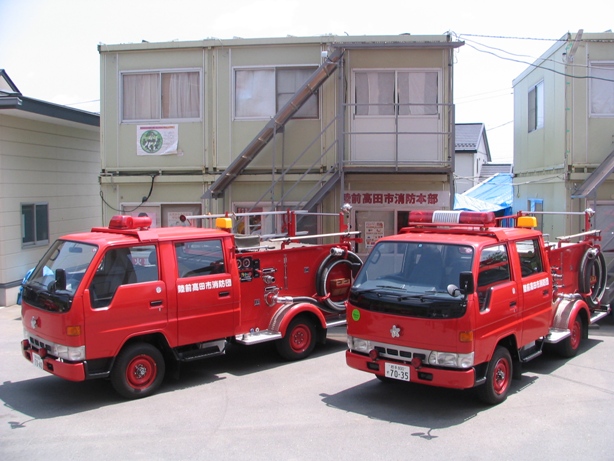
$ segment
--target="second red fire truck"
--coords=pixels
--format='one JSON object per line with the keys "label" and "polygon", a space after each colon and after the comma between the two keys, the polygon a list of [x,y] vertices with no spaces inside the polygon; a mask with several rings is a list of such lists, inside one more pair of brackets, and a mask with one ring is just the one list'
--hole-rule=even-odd
{"label": "second red fire truck", "polygon": [[586,232],[560,237],[553,243],[545,241],[542,233],[536,230],[536,217],[518,215],[509,219],[514,223],[514,227],[499,227],[493,213],[412,211],[409,216],[409,225],[398,234],[380,239],[370,253],[351,290],[348,305],[348,347],[346,358],[348,366],[376,375],[381,380],[397,380],[458,389],[476,388],[482,400],[494,405],[506,399],[513,376],[519,377],[522,364],[540,355],[545,347],[550,346],[566,357],[576,355],[582,338],[587,338],[589,325],[609,314],[609,307],[601,304],[606,286],[606,266],[599,245],[599,231],[590,230],[591,211],[584,212]]}

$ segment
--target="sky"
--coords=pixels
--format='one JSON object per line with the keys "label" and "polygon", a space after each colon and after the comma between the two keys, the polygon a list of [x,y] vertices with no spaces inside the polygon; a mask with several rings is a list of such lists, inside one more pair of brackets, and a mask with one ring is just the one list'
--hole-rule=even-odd
{"label": "sky", "polygon": [[485,123],[492,159],[496,162],[513,162],[513,81],[536,59],[567,33],[583,29],[585,33],[614,30],[614,3],[610,0],[559,1],[519,0],[504,2],[493,0],[440,0],[436,2],[409,0],[172,0],[0,0],[0,64],[24,96],[94,112],[99,112],[100,82],[98,44],[109,44],[200,40],[210,38],[218,39],[336,35],[438,35],[447,33],[466,44],[455,51],[454,72],[454,99],[457,123]]}

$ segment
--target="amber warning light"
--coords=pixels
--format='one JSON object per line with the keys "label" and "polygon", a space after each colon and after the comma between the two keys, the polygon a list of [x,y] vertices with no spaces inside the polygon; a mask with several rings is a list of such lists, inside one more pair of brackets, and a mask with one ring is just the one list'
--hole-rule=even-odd
{"label": "amber warning light", "polygon": [[488,227],[497,226],[494,212],[478,212],[456,211],[444,210],[440,211],[420,210],[410,212],[408,220],[410,224],[451,224],[470,225]]}
{"label": "amber warning light", "polygon": [[116,215],[111,218],[109,225],[109,229],[125,230],[134,229],[146,229],[150,227],[152,221],[151,217],[147,216],[135,217],[130,216]]}

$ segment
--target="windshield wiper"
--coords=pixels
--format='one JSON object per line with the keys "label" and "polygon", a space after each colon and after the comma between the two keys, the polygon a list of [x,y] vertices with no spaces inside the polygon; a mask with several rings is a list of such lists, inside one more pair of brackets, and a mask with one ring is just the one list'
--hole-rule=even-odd
{"label": "windshield wiper", "polygon": [[378,285],[375,287],[370,289],[356,290],[351,290],[358,294],[370,293],[378,291],[383,288],[383,289],[404,290],[406,290],[402,287],[389,285]]}

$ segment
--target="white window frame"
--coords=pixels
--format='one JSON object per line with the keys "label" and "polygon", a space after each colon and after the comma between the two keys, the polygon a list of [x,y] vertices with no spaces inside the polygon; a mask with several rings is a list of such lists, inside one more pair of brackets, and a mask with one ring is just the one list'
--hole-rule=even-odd
{"label": "white window frame", "polygon": [[588,104],[589,104],[589,117],[598,118],[609,118],[614,117],[614,61],[591,61],[589,64],[590,79]]}
{"label": "white window frame", "polygon": [[[318,67],[311,65],[293,65],[286,66],[234,67],[233,72],[233,120],[267,120],[274,116],[305,82]],[[320,116],[319,90],[315,92],[294,115],[292,119],[303,119],[318,120]],[[293,88],[285,89],[281,87],[280,74],[285,71],[304,71],[304,81],[299,80]],[[258,110],[254,107],[248,107],[251,101],[254,106],[260,106]]]}
{"label": "white window frame", "polygon": [[[527,207],[529,212],[544,212],[544,199],[532,198],[527,198]],[[537,229],[543,232],[543,220],[544,214],[538,214],[537,217],[538,226]]]}
{"label": "white window frame", "polygon": [[[258,218],[254,216],[247,216],[237,217],[237,221],[235,231],[239,234],[252,234],[265,235],[282,234],[288,230],[284,228],[286,216],[285,212],[288,210],[294,210],[299,206],[299,202],[285,202],[283,206],[272,207],[270,203],[256,206],[254,202],[234,202],[232,208],[235,213],[263,213]],[[322,226],[322,221],[321,216],[314,214],[310,214],[308,219],[315,219],[315,222],[311,221],[307,226],[311,228],[310,234],[317,234],[321,232]],[[299,232],[306,227],[299,224]],[[317,211],[312,212],[314,213],[319,212],[320,206],[316,206]],[[274,215],[268,214],[273,211],[279,213]]]}
{"label": "white window frame", "polygon": [[[120,87],[120,101],[119,108],[120,112],[119,116],[122,123],[163,122],[193,122],[202,120],[203,106],[203,92],[202,69],[198,68],[179,68],[177,69],[158,69],[121,72],[119,77]],[[190,98],[191,103],[197,111],[197,115],[166,117],[164,115],[164,105],[165,101],[163,92],[164,88],[163,82],[164,76],[175,74],[191,74],[197,74],[195,78],[198,84],[196,100],[194,103],[194,97]],[[149,117],[139,117],[135,116],[129,118],[125,116],[126,110],[126,105],[125,98],[129,97],[125,86],[124,77],[139,76],[157,76],[155,83],[149,90],[158,94],[151,111],[153,116]],[[145,85],[142,85],[141,91],[146,89]]]}
{"label": "white window frame", "polygon": [[[49,242],[49,206],[48,202],[26,202],[21,204],[20,208],[21,210],[21,214],[22,248],[33,247],[47,245]],[[33,207],[32,223],[27,223],[24,212],[24,207]],[[44,222],[38,222],[40,221],[37,210],[38,207],[45,207],[45,218]],[[26,227],[31,227],[31,229],[33,239],[29,241],[25,242],[26,234]],[[38,235],[42,231],[46,236],[46,238],[42,238]]]}
{"label": "white window frame", "polygon": [[540,129],[544,127],[545,112],[544,91],[544,81],[542,80],[531,87],[530,88],[528,94],[528,104],[527,111],[528,131],[529,133]]}
{"label": "white window frame", "polygon": [[[375,116],[390,117],[439,117],[442,96],[441,91],[442,73],[441,69],[435,68],[369,68],[367,69],[354,69],[354,77],[353,100],[356,105],[353,112],[356,117],[371,117]],[[392,77],[392,87],[388,88],[391,98],[385,98],[386,103],[376,94],[372,95],[371,90],[379,92],[382,88],[377,82],[368,80],[386,76]],[[428,94],[435,97],[435,101],[428,101],[426,89],[434,83],[426,76],[430,74],[430,79],[435,78],[434,87]],[[370,105],[366,107],[359,101],[365,97]],[[367,87],[361,82],[363,74],[367,79]],[[403,85],[401,81],[406,76],[408,81]],[[422,96],[420,100],[416,97],[419,92]],[[410,88],[413,88],[414,92],[412,98]],[[363,93],[368,90],[368,94]],[[362,92],[360,96],[357,92]]]}

